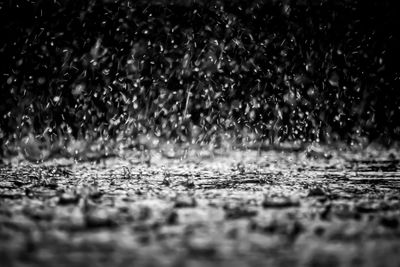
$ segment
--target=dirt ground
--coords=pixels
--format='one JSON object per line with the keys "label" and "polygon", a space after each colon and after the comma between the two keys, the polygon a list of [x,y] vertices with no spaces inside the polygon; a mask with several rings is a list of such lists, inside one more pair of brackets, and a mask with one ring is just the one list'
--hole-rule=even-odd
{"label": "dirt ground", "polygon": [[0,168],[0,266],[230,266],[400,266],[400,185],[399,156],[396,150],[380,151],[369,149],[358,153],[332,151],[325,153],[316,151],[302,152],[274,151],[233,151],[217,154],[198,152],[184,156],[167,156],[157,152],[131,152],[119,157],[99,159],[93,162],[75,162],[71,159],[56,159],[39,164],[33,164],[23,161],[13,161]]}

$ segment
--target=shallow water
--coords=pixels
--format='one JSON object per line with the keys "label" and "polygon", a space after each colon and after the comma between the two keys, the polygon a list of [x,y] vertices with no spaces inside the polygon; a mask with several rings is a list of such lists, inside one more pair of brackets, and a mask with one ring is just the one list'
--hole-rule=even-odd
{"label": "shallow water", "polygon": [[37,165],[22,162],[3,166],[0,172],[0,235],[2,240],[0,250],[5,266],[73,265],[82,266],[116,265],[155,266],[244,266],[264,265],[283,266],[398,266],[400,242],[400,179],[398,155],[394,151],[370,151],[359,153],[329,151],[329,157],[308,154],[304,152],[254,151],[233,151],[220,155],[203,153],[200,158],[190,154],[186,159],[168,158],[157,152],[149,152],[145,161],[140,153],[127,153],[122,157],[100,159],[98,163],[84,162],[78,163],[68,159],[56,159]]}

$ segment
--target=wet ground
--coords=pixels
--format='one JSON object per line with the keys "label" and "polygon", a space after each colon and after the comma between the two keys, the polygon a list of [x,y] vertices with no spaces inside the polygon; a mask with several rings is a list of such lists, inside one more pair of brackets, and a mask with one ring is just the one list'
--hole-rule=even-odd
{"label": "wet ground", "polygon": [[155,152],[148,153],[132,152],[119,157],[98,159],[97,161],[76,163],[71,159],[56,159],[40,164],[14,161],[0,168],[0,266],[237,266],[400,266],[400,158],[396,150],[388,151],[367,150],[355,152],[283,151],[235,151],[212,154],[200,151],[186,155],[167,155]]}

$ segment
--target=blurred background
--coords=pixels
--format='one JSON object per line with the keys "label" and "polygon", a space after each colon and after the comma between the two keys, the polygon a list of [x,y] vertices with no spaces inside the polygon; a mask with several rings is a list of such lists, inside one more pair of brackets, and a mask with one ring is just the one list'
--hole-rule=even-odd
{"label": "blurred background", "polygon": [[329,1],[304,0],[220,1],[187,0],[164,1],[92,0],[84,1],[62,0],[8,0],[0,3],[0,139],[3,147],[30,135],[54,141],[75,139],[132,140],[145,136],[182,143],[206,143],[226,136],[238,142],[244,141],[273,143],[288,142],[375,142],[390,145],[400,138],[399,47],[399,18],[394,1],[349,0]]}

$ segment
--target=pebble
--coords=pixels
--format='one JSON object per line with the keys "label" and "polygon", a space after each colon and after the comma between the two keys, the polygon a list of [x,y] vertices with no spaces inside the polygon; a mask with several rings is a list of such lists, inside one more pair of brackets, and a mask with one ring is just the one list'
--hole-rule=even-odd
{"label": "pebble", "polygon": [[296,207],[300,206],[300,202],[298,200],[288,197],[284,196],[281,196],[277,197],[265,197],[262,203],[262,206],[265,208],[281,208]]}

